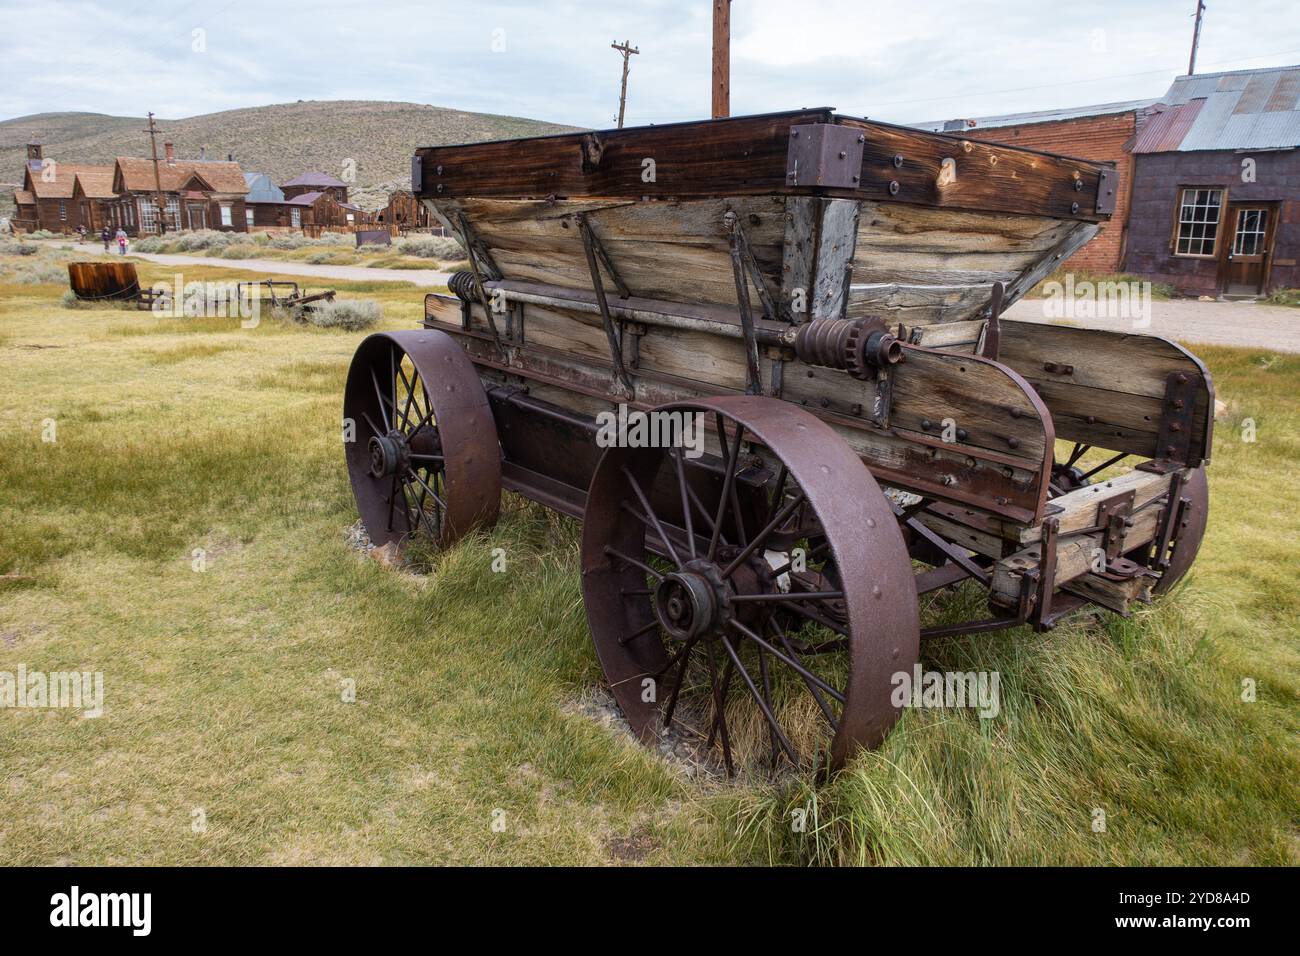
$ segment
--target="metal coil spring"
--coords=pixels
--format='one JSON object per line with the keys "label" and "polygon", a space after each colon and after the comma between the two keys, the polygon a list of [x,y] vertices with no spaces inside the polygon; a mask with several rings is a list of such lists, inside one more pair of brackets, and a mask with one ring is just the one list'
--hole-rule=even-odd
{"label": "metal coil spring", "polygon": [[451,292],[464,301],[471,302],[476,300],[476,291],[473,273],[467,271],[458,271],[453,273],[448,281],[448,287]]}
{"label": "metal coil spring", "polygon": [[842,369],[847,367],[847,351],[850,336],[858,325],[856,321],[837,319],[818,319],[800,326],[796,332],[795,343],[796,356],[804,363]]}

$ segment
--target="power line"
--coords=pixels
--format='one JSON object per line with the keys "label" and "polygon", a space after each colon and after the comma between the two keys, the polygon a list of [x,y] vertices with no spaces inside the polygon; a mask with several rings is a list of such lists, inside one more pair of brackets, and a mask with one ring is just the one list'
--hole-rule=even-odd
{"label": "power line", "polygon": [[[1173,71],[1166,69],[1160,69],[1122,74],[1113,74],[1097,77],[1089,77],[1075,80],[1013,88],[977,91],[969,91],[949,96],[924,98],[876,103],[877,107],[941,101],[967,97],[1015,92],[1023,92],[1096,82],[1104,80],[1156,75],[1170,75]],[[1210,64],[1216,66],[1243,61],[1300,53],[1300,50],[1289,50],[1234,58]]]}

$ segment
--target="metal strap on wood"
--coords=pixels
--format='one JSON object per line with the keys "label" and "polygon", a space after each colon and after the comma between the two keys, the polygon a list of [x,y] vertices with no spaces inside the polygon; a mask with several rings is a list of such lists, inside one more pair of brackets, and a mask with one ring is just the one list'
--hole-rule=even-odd
{"label": "metal strap on wood", "polygon": [[590,226],[585,213],[579,213],[575,215],[584,246],[588,267],[615,371],[622,384],[630,391],[634,388],[632,380],[624,365],[621,330],[615,323],[609,309],[598,259],[605,264],[611,278],[619,289],[621,298],[628,298],[630,294]]}
{"label": "metal strap on wood", "polygon": [[1005,292],[1004,284],[999,281],[993,284],[989,306],[989,314],[984,330],[982,347],[980,351],[981,357],[994,361],[998,359],[1000,348],[1000,330],[999,319]]}
{"label": "metal strap on wood", "polygon": [[745,347],[747,378],[747,393],[752,394],[762,394],[762,388],[757,341],[749,296],[749,278],[752,274],[764,308],[765,317],[772,318],[777,315],[775,304],[764,284],[764,280],[751,251],[738,217],[734,211],[728,211],[723,219],[728,235],[738,304]]}
{"label": "metal strap on wood", "polygon": [[494,318],[492,307],[486,290],[478,261],[479,257],[483,257],[488,266],[496,272],[495,267],[487,253],[474,238],[468,222],[463,212],[458,212],[458,230],[462,244],[465,248],[476,291],[481,304],[495,345],[502,356],[507,354]]}

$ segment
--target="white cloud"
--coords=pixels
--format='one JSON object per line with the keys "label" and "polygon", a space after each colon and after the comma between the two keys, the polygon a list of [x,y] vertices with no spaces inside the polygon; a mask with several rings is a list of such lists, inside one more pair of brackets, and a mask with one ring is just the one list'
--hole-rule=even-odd
{"label": "white cloud", "polygon": [[[588,126],[609,126],[617,109],[620,59],[608,44],[626,38],[641,48],[631,65],[628,122],[662,122],[706,116],[709,108],[711,5],[707,0],[476,2],[317,0],[269,3],[252,0],[74,2],[43,6],[37,18],[26,0],[0,0],[0,54],[9,82],[0,87],[0,116],[71,110],[176,118],[216,110],[304,99],[389,99],[524,116]],[[1190,5],[1170,0],[1098,0],[1083,6],[1028,0],[873,2],[869,0],[734,0],[731,101],[735,114],[820,105],[896,121],[1021,111],[1156,96],[1185,68],[1191,33]],[[1203,72],[1300,62],[1300,6],[1292,0],[1241,0],[1210,4],[1198,63]],[[206,54],[192,51],[194,29],[205,30]]]}

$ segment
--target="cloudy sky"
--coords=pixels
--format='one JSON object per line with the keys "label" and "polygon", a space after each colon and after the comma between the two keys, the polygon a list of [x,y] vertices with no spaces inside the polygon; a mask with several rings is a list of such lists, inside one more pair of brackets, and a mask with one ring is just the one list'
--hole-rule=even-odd
{"label": "cloudy sky", "polygon": [[[0,119],[60,110],[175,117],[302,99],[401,100],[594,127],[611,125],[617,108],[620,59],[609,43],[628,39],[641,50],[632,60],[628,105],[628,125],[708,116],[711,27],[710,0],[635,0],[506,2],[422,0],[116,0],[110,3],[0,0],[0,55],[7,81],[0,90]],[[1187,65],[1195,0],[996,0],[734,0],[732,11],[732,112],[736,114],[825,105],[849,113],[902,122],[1025,111],[1159,96]],[[1208,0],[1197,72],[1300,63],[1300,0]]]}

